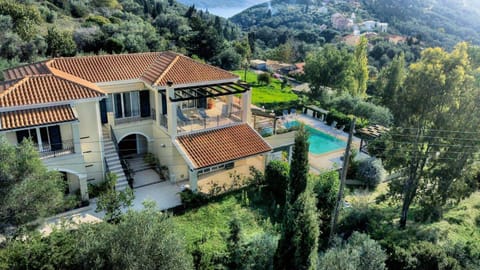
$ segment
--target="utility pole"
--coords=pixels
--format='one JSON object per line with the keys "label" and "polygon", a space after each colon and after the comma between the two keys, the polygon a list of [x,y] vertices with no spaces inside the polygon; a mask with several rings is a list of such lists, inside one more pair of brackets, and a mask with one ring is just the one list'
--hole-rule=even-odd
{"label": "utility pole", "polygon": [[335,234],[339,211],[343,203],[343,193],[345,185],[346,178],[348,166],[350,155],[351,144],[355,127],[356,118],[352,119],[350,127],[348,140],[344,156],[342,171],[341,173],[340,186],[337,197],[337,199],[332,215],[330,230],[329,240],[329,244],[332,244],[333,238]]}

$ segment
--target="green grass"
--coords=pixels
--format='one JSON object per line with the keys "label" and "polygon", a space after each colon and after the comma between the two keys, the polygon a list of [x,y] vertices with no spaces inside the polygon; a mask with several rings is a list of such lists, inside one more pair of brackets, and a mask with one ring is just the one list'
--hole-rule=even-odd
{"label": "green grass", "polygon": [[253,203],[249,199],[245,199],[246,193],[239,192],[235,194],[226,196],[219,201],[210,203],[202,207],[188,211],[184,214],[172,217],[181,235],[184,235],[187,245],[187,251],[192,252],[195,248],[195,243],[201,243],[199,246],[203,253],[212,256],[226,252],[226,242],[225,240],[228,235],[228,225],[235,215],[240,221],[242,225],[242,235],[247,239],[257,234],[268,232],[275,232],[275,227],[270,220],[270,218],[261,204],[261,202],[257,204]]}
{"label": "green grass", "polygon": [[[291,87],[287,86],[282,91],[281,86],[281,81],[277,79],[272,78],[270,85],[257,85],[257,74],[252,71],[247,71],[247,79],[246,81],[252,85],[252,104],[259,105],[267,103],[271,103],[288,102],[297,100],[298,96],[291,91]],[[238,70],[233,72],[235,74],[239,76],[244,81],[244,70]]]}

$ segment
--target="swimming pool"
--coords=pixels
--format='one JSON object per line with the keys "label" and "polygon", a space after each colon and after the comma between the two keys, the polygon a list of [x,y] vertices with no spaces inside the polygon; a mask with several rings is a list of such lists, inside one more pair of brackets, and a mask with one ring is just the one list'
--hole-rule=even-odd
{"label": "swimming pool", "polygon": [[[309,148],[309,152],[313,154],[321,154],[337,150],[344,149],[346,146],[346,142],[338,139],[328,134],[326,134],[318,130],[307,125],[305,127],[309,134],[309,138],[308,140],[310,145]],[[300,125],[298,121],[291,121],[283,123],[286,128],[289,128]]]}

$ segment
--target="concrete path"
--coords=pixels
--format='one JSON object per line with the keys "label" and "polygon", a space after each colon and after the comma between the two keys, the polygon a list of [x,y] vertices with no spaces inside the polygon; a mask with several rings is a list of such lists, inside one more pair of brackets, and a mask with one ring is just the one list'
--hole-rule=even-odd
{"label": "concrete path", "polygon": [[[146,170],[141,172],[137,172],[134,177],[137,183],[143,183],[142,187],[134,188],[135,199],[134,200],[131,209],[136,210],[143,210],[143,202],[146,200],[151,200],[155,202],[159,210],[166,210],[182,204],[179,194],[181,190],[181,184],[173,184],[167,181],[159,182],[158,174],[152,170]],[[93,223],[102,221],[104,217],[104,212],[95,213],[96,207],[96,199],[91,199],[89,206],[79,209],[75,209],[71,211],[64,213],[45,219],[43,226],[40,226],[40,231],[47,236],[52,230],[56,226],[61,222],[69,222],[73,228],[76,224],[87,223]]]}

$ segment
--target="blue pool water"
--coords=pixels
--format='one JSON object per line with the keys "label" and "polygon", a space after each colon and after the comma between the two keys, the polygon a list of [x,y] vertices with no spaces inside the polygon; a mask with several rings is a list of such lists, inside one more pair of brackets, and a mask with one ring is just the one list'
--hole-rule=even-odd
{"label": "blue pool water", "polygon": [[[309,152],[313,154],[321,154],[329,152],[336,150],[344,149],[346,146],[346,142],[338,139],[330,135],[324,133],[305,124],[305,127],[309,134]],[[299,125],[299,121],[291,121],[284,123],[284,127],[288,128]]]}

